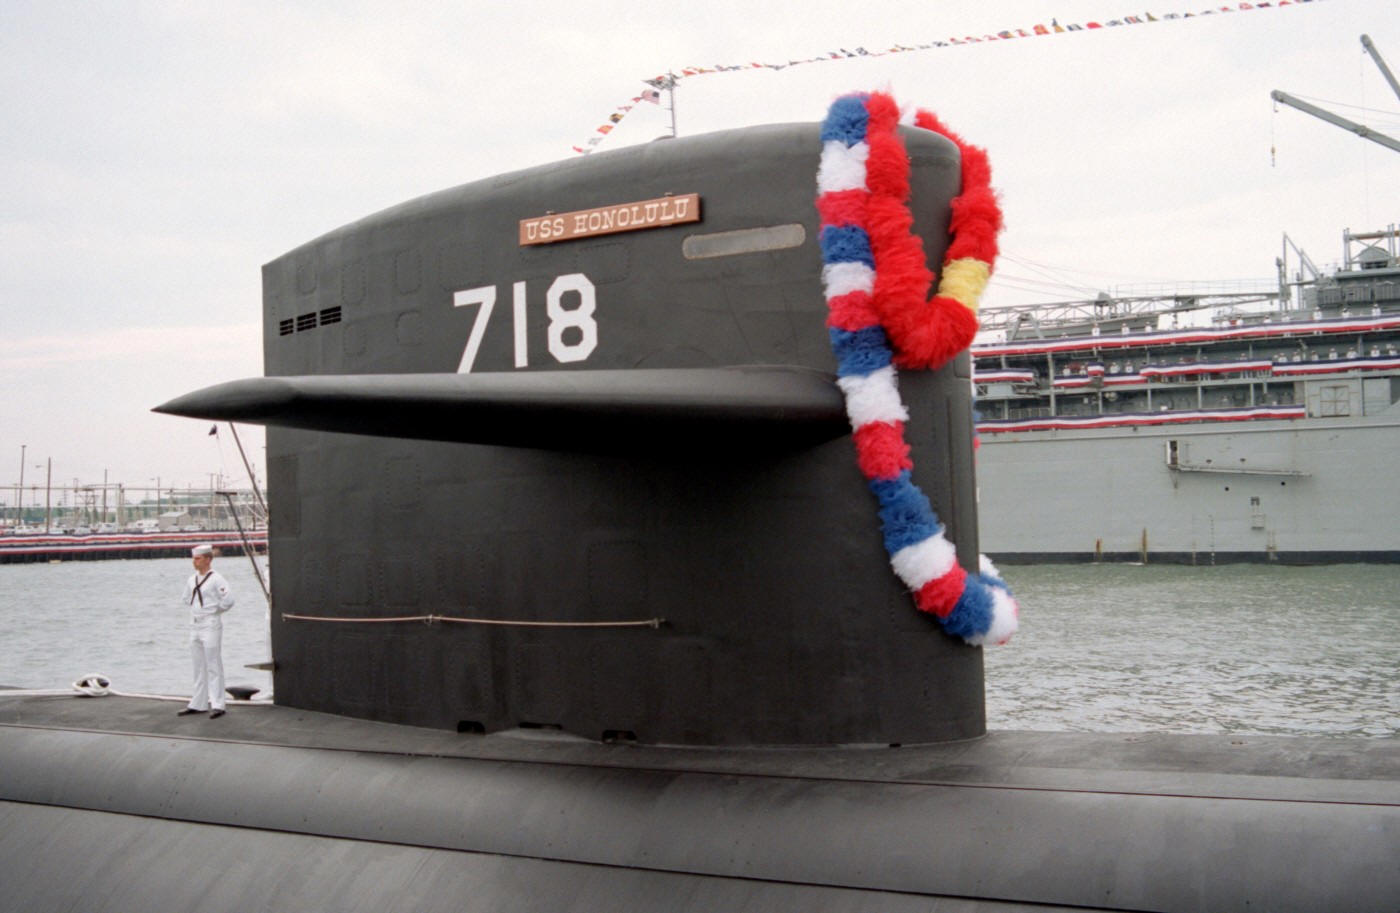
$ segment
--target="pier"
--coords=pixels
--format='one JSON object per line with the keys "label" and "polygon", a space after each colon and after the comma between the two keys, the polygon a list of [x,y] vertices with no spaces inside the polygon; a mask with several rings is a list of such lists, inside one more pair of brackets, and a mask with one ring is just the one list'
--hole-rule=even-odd
{"label": "pier", "polygon": [[[36,562],[77,561],[187,557],[196,544],[210,544],[222,555],[244,555],[247,550],[236,529],[214,531],[130,533],[78,535],[48,534],[0,537],[0,564]],[[247,548],[258,554],[265,554],[267,547],[267,529],[247,530]]]}
{"label": "pier", "polygon": [[221,488],[129,487],[122,484],[83,485],[75,480],[73,485],[13,486],[0,496],[0,564],[25,562],[184,557],[195,544],[210,543],[226,555],[244,554],[248,550],[264,554],[267,546],[267,521],[265,493],[251,489],[227,490]]}

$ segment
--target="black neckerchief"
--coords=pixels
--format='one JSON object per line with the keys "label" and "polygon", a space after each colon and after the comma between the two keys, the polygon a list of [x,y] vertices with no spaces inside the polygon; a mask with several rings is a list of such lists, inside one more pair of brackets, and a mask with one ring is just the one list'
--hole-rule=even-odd
{"label": "black neckerchief", "polygon": [[212,574],[212,570],[205,575],[203,579],[197,581],[190,599],[190,604],[193,605],[195,597],[198,597],[202,608],[204,605],[201,588]]}

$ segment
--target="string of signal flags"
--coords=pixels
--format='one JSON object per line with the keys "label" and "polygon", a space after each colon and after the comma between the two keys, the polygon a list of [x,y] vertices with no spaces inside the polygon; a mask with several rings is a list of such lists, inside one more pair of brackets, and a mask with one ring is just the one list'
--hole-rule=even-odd
{"label": "string of signal flags", "polygon": [[756,69],[780,70],[802,65],[861,58],[875,58],[894,54],[923,52],[948,47],[988,42],[1036,38],[1050,35],[1124,27],[1234,13],[1268,10],[1321,1],[1317,0],[1275,0],[1275,2],[1244,2],[1220,5],[1195,12],[1145,13],[1101,20],[1062,24],[1055,18],[1048,24],[1037,24],[1027,28],[1011,28],[985,32],[981,34],[915,44],[898,44],[883,50],[868,50],[862,47],[829,51],[814,57],[789,60],[783,63],[762,62],[704,67],[686,67],[677,72],[669,72],[643,81],[647,88],[613,111],[584,144],[571,146],[574,152],[585,155],[591,153],[622,120],[639,104],[661,104],[662,91],[673,90],[679,81],[716,73]]}

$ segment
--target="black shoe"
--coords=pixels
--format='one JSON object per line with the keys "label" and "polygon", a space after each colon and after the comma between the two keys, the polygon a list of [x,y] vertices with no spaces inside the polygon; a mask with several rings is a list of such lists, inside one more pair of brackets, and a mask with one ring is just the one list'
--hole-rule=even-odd
{"label": "black shoe", "polygon": [[177,716],[181,716],[205,713],[206,711],[187,707],[177,712]]}
{"label": "black shoe", "polygon": [[225,715],[226,711],[223,709],[214,709],[210,714],[210,718],[213,719],[218,718]]}

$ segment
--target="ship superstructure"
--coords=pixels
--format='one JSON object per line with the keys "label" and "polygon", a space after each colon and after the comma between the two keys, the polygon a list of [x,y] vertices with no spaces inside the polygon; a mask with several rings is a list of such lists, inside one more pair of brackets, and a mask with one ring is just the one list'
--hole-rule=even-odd
{"label": "ship superstructure", "polygon": [[[1344,261],[1335,271],[1321,271],[1285,238],[1278,291],[1139,299],[1110,299],[988,312],[983,333],[998,336],[974,346],[981,447],[978,466],[985,551],[1012,560],[1069,560],[1097,557],[1194,561],[1239,560],[1327,561],[1400,559],[1400,487],[1385,482],[1400,436],[1400,226],[1382,231],[1344,234]],[[1290,250],[1296,253],[1299,272],[1289,276]]]}

